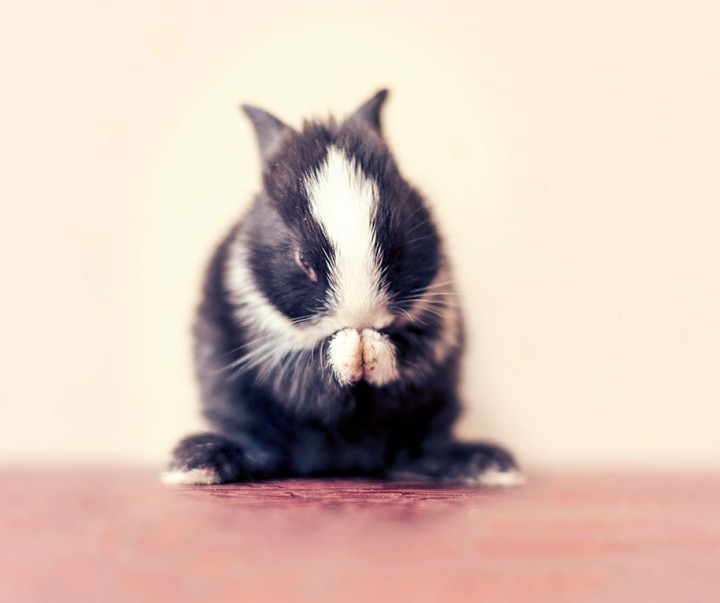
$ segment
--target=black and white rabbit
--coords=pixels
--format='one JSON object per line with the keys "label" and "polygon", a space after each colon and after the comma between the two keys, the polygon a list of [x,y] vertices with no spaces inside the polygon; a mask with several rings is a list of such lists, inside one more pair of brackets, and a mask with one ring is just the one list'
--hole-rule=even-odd
{"label": "black and white rabbit", "polygon": [[381,90],[344,121],[308,122],[297,132],[262,109],[242,106],[255,128],[263,167],[263,188],[248,211],[217,248],[209,266],[195,328],[195,357],[204,413],[214,431],[186,437],[174,450],[172,464],[162,478],[168,483],[212,484],[297,476],[364,476],[510,485],[523,481],[511,455],[500,447],[484,443],[461,443],[450,432],[459,412],[458,367],[463,345],[463,325],[450,271],[434,221],[421,195],[403,179],[382,135],[380,113],[388,91]]}

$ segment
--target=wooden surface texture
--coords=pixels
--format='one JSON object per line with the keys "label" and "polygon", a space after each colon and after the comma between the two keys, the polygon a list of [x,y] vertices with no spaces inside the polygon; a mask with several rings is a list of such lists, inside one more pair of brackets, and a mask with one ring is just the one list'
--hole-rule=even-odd
{"label": "wooden surface texture", "polygon": [[720,476],[551,473],[531,474],[528,486],[511,489],[470,489],[359,481],[293,481],[209,487],[169,487],[160,485],[155,472],[145,469],[34,469],[0,469],[0,602],[107,602],[344,601],[618,602],[639,601],[690,603],[720,601]]}

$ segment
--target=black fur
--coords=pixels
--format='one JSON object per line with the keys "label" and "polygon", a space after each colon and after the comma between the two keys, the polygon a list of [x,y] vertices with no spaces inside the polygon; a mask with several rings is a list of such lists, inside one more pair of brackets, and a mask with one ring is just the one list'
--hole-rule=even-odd
{"label": "black fur", "polygon": [[[209,266],[194,331],[196,364],[205,414],[214,432],[187,437],[175,450],[171,470],[211,469],[221,483],[292,476],[353,475],[462,481],[475,480],[488,470],[510,471],[516,466],[511,456],[501,448],[487,444],[465,444],[454,441],[451,430],[460,410],[457,394],[458,367],[463,345],[459,314],[456,336],[448,338],[445,315],[457,299],[428,288],[446,261],[437,230],[421,195],[402,178],[380,131],[380,110],[387,91],[381,91],[345,121],[309,122],[298,133],[261,109],[244,106],[255,126],[263,164],[263,189],[246,215],[218,247]],[[327,313],[328,263],[335,252],[312,215],[303,183],[306,176],[320,169],[331,144],[338,148],[376,182],[380,197],[374,230],[393,323],[383,330],[396,350],[400,378],[379,388],[362,380],[350,386],[338,383],[327,362],[329,334],[307,349],[290,351],[279,361],[272,362],[253,355],[268,339],[243,291],[236,291],[229,275],[237,261],[246,263],[253,285],[276,310],[291,319],[316,325]],[[417,295],[425,293],[431,301],[426,309],[406,320]],[[295,262],[297,252],[314,269],[317,279],[312,281]],[[433,350],[445,336],[447,351],[439,362]]]}

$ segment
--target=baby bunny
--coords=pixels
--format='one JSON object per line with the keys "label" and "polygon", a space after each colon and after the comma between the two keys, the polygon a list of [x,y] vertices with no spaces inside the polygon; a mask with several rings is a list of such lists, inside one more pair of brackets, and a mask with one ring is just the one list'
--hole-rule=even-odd
{"label": "baby bunny", "polygon": [[162,478],[168,483],[214,484],[299,476],[353,476],[509,485],[523,481],[511,455],[500,447],[484,443],[465,443],[455,440],[450,432],[459,413],[458,368],[463,346],[463,326],[449,266],[433,218],[421,195],[402,177],[382,134],[380,113],[388,91],[381,90],[344,121],[306,122],[298,132],[263,110],[248,105],[242,106],[254,126],[262,162],[263,187],[244,217],[220,243],[209,265],[194,331],[196,367],[205,414],[213,431],[187,437],[174,450],[172,464]]}

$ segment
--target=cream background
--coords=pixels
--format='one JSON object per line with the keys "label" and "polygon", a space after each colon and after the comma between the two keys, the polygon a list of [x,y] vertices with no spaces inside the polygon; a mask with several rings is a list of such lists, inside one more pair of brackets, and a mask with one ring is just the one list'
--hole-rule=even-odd
{"label": "cream background", "polygon": [[188,331],[203,266],[213,244],[247,203],[260,180],[251,129],[237,111],[239,101],[258,103],[296,126],[304,115],[346,114],[382,85],[393,89],[385,114],[386,132],[407,175],[430,196],[447,237],[467,311],[471,344],[464,385],[469,408],[460,432],[505,441],[529,464],[720,464],[720,281],[718,277],[720,206],[720,6],[715,2],[612,0],[605,2],[364,1],[353,5],[336,2],[145,2],[77,0],[69,3],[5,3],[0,11],[0,162],[2,311],[0,315],[0,460],[162,461],[178,437],[200,426],[190,361]]}

